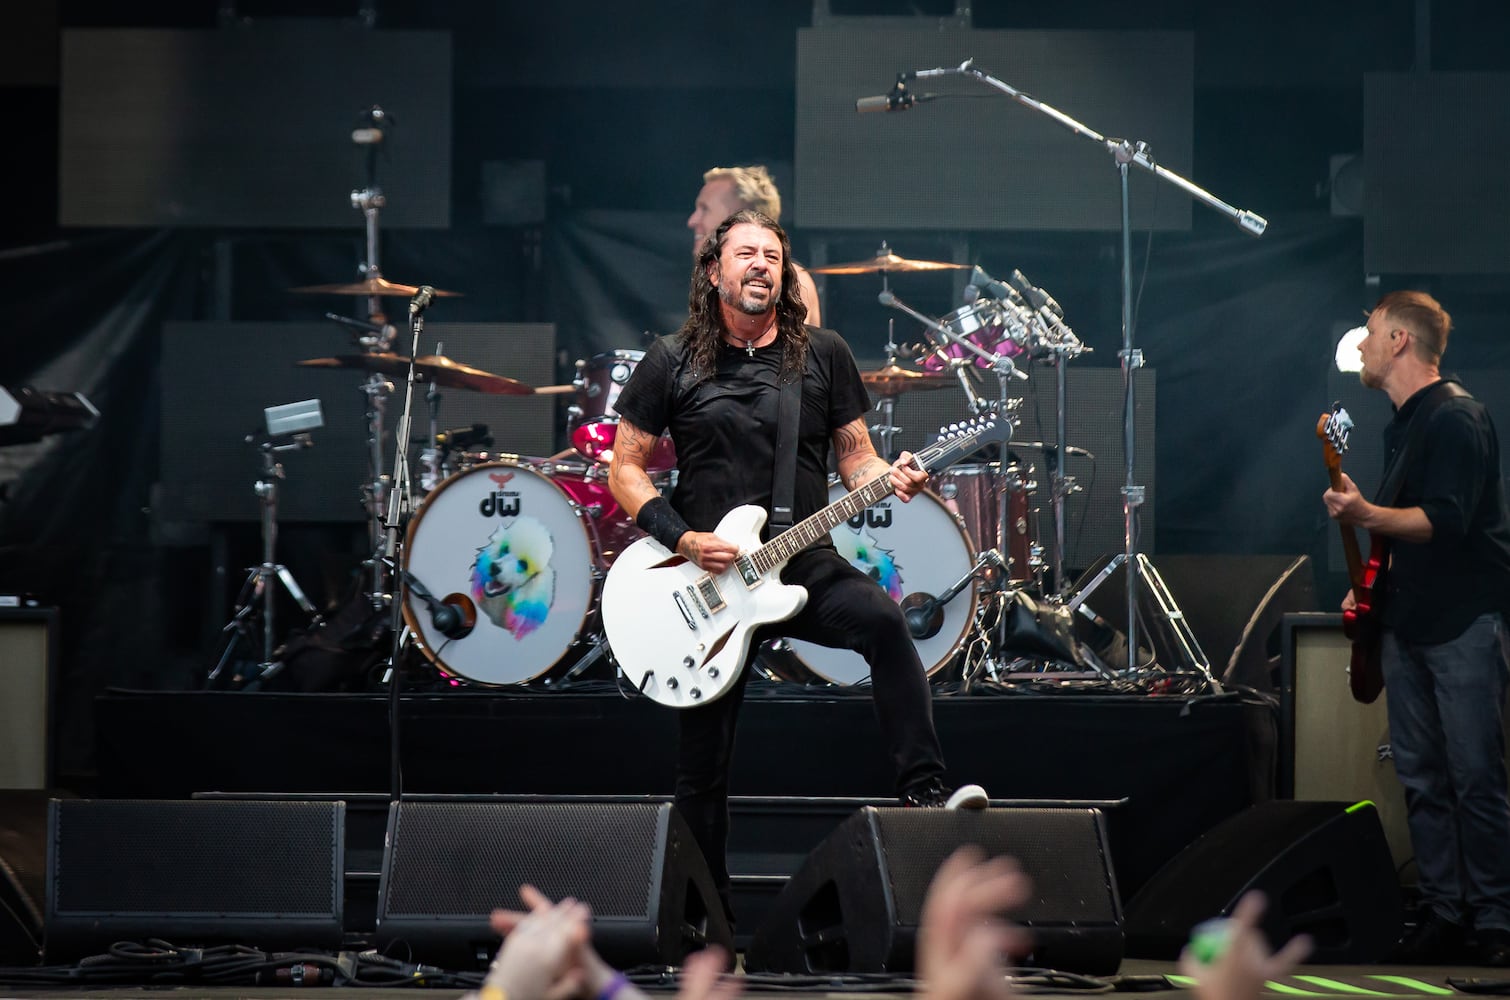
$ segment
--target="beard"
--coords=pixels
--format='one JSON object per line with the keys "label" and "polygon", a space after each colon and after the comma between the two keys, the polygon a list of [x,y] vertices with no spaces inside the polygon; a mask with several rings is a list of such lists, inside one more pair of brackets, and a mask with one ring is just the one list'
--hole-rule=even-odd
{"label": "beard", "polygon": [[774,282],[763,299],[758,290],[748,291],[743,283],[737,288],[724,284],[719,287],[719,296],[723,303],[748,315],[758,315],[772,310],[779,295],[779,287]]}

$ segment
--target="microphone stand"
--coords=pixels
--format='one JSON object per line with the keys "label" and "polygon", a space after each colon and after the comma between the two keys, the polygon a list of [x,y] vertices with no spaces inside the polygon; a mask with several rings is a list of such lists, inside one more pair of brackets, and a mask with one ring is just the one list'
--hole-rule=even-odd
{"label": "microphone stand", "polygon": [[[1143,353],[1133,348],[1129,166],[1134,163],[1228,217],[1251,235],[1262,236],[1268,221],[1257,214],[1231,206],[1194,183],[1152,161],[1146,142],[1109,138],[1060,111],[974,67],[971,59],[957,66],[918,71],[911,75],[917,78],[957,75],[972,77],[1103,147],[1113,157],[1119,175],[1121,260],[1122,349],[1119,354],[1124,381],[1124,435],[1125,481],[1122,491],[1124,498],[1124,551],[1112,561],[1126,566],[1127,630],[1130,672],[1137,654],[1137,594],[1140,570],[1150,567],[1148,560],[1137,551],[1136,530],[1137,508],[1145,501],[1145,488],[1134,481],[1134,371],[1144,365]],[[1170,623],[1184,640],[1181,645],[1197,654],[1194,665],[1218,694],[1222,690],[1189,630],[1187,623],[1156,572],[1149,575],[1162,609],[1169,609]],[[1082,602],[1092,588],[1088,588],[1071,602],[1072,607]],[[1105,577],[1099,575],[1092,587]]]}
{"label": "microphone stand", "polygon": [[397,803],[402,793],[402,776],[400,742],[400,697],[402,682],[400,663],[404,625],[402,612],[408,589],[397,556],[399,531],[412,511],[411,485],[407,455],[411,426],[417,355],[423,329],[422,309],[411,303],[410,316],[412,338],[405,388],[404,405],[395,436],[395,458],[386,521],[382,562],[392,569],[391,622],[392,640],[389,664],[390,779],[390,798]]}

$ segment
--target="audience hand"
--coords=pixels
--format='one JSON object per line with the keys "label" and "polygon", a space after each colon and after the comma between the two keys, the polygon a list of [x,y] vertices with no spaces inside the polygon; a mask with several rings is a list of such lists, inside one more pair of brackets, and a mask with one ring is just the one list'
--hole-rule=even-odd
{"label": "audience hand", "polygon": [[570,898],[553,905],[541,895],[543,905],[533,906],[530,914],[514,914],[504,941],[485,978],[484,986],[501,989],[510,1000],[561,1000],[582,995],[586,979],[579,957],[582,949],[588,947],[590,912],[586,906]]}
{"label": "audience hand", "polygon": [[1006,921],[999,914],[1027,900],[1032,892],[1029,880],[1013,859],[1002,857],[987,859],[979,848],[967,845],[954,852],[940,867],[929,888],[920,920],[917,953],[917,973],[924,982],[923,1000],[1009,1000],[1013,995],[1002,955],[1027,953],[1032,940],[1025,930]]}
{"label": "audience hand", "polygon": [[1262,893],[1255,890],[1245,894],[1236,905],[1230,918],[1224,922],[1225,943],[1217,955],[1206,961],[1188,944],[1179,957],[1179,972],[1195,981],[1194,991],[1198,1000],[1253,1000],[1262,993],[1268,980],[1288,974],[1311,952],[1312,942],[1307,935],[1297,935],[1276,952],[1271,953],[1267,938],[1257,926],[1267,903]]}

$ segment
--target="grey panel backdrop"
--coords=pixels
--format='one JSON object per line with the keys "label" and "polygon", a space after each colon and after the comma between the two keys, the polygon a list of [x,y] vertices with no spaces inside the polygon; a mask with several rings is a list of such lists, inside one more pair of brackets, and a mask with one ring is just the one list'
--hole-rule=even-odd
{"label": "grey panel backdrop", "polygon": [[[1156,160],[1188,178],[1192,159],[1193,39],[1185,32],[1001,31],[936,30],[926,26],[878,26],[861,22],[838,28],[799,29],[796,117],[796,221],[805,227],[929,229],[1019,229],[1110,230],[1119,227],[1119,187],[1113,159],[1102,147],[974,79],[956,76],[913,81],[911,91],[967,95],[892,114],[856,114],[855,98],[886,92],[899,71],[958,65],[973,56],[979,69],[1077,119],[1094,131],[1148,142]],[[1161,192],[1144,170],[1132,167],[1133,221],[1140,226],[1185,230],[1190,224],[1190,198],[1169,188]]]}
{"label": "grey panel backdrop", "polygon": [[[450,222],[451,134],[451,37],[447,31],[369,31],[352,24],[314,19],[242,25],[233,30],[70,30],[63,33],[60,105],[59,221],[70,226],[161,226],[349,227],[354,223],[349,195],[353,188],[375,180],[389,198],[382,219],[388,226],[448,226]],[[384,108],[390,125],[377,146],[356,146],[350,136],[373,104]],[[376,178],[367,174],[368,151],[376,156]]]}

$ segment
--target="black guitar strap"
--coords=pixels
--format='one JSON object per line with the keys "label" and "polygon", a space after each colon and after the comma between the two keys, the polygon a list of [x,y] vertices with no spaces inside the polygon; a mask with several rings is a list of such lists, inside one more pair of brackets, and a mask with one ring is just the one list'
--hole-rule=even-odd
{"label": "black guitar strap", "polygon": [[1374,502],[1378,505],[1390,507],[1395,506],[1414,455],[1418,451],[1431,415],[1441,405],[1451,399],[1471,396],[1457,383],[1443,379],[1422,398],[1408,425],[1404,441],[1387,467]]}
{"label": "black guitar strap", "polygon": [[796,377],[782,381],[778,406],[778,421],[773,483],[772,508],[769,537],[774,537],[794,524],[795,480],[802,383],[800,371]]}

